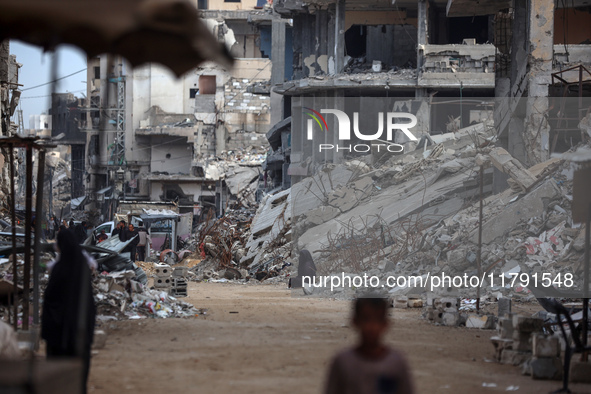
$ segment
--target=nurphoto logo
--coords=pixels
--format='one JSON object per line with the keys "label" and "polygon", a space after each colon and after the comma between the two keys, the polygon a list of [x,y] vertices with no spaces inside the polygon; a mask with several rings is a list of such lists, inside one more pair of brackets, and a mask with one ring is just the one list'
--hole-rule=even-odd
{"label": "nurphoto logo", "polygon": [[[382,148],[393,153],[400,153],[404,151],[404,146],[393,142],[394,131],[400,131],[411,141],[415,141],[419,140],[409,130],[417,124],[417,120],[416,116],[410,113],[402,112],[387,112],[389,113],[378,112],[378,130],[372,134],[366,134],[361,131],[359,125],[359,112],[353,112],[353,133],[358,140],[365,141],[372,141],[372,143],[342,144],[333,144],[325,143],[319,144],[319,152],[330,150],[341,151],[356,152],[360,153],[369,152],[373,147],[379,152]],[[307,140],[313,140],[315,124],[323,132],[327,133],[329,130],[325,117],[321,114],[330,114],[335,116],[338,126],[338,141],[351,141],[351,121],[349,117],[345,112],[334,109],[321,109],[320,112],[308,107],[304,107],[304,113],[310,117],[307,121]],[[384,133],[384,122],[386,135],[385,139],[382,137]],[[401,123],[399,123],[400,120],[411,120]]]}

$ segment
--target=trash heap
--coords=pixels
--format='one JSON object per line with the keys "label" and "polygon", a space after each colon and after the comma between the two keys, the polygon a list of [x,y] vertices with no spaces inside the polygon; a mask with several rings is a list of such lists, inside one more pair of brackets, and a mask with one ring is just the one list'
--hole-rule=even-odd
{"label": "trash heap", "polygon": [[205,314],[205,310],[196,308],[191,304],[182,301],[169,294],[170,286],[166,287],[155,286],[153,290],[133,279],[136,275],[133,270],[110,273],[104,273],[96,276],[93,283],[97,313],[97,320],[102,321],[151,318],[180,318],[193,317]]}

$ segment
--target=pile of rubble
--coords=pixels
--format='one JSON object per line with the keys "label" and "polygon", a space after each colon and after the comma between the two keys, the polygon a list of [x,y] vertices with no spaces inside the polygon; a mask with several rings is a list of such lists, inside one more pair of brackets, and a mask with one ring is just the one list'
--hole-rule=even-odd
{"label": "pile of rubble", "polygon": [[[534,379],[557,380],[562,380],[564,372],[562,355],[570,344],[566,342],[558,329],[558,322],[555,315],[540,312],[533,316],[525,316],[517,314],[507,313],[499,316],[496,335],[490,338],[494,348],[496,361],[502,364],[520,366],[524,375],[530,376]],[[569,377],[570,382],[590,383],[589,373],[591,363],[578,361],[575,356],[570,360]],[[573,320],[580,319],[582,312],[572,316]],[[564,357],[571,357],[565,353]]]}
{"label": "pile of rubble", "polygon": [[[95,302],[97,306],[97,320],[102,321],[129,319],[181,317],[193,317],[207,313],[202,309],[197,309],[191,304],[181,301],[177,297],[186,295],[186,282],[184,276],[176,276],[172,279],[172,273],[169,266],[156,266],[156,276],[153,290],[135,280],[135,271],[121,271],[113,273],[104,273],[96,276],[94,283]],[[180,281],[184,282],[184,292],[180,291]],[[169,268],[168,274],[161,272]]]}
{"label": "pile of rubble", "polygon": [[[264,198],[256,212],[253,208],[227,209],[224,216],[220,218],[211,217],[197,228],[195,240],[198,246],[198,257],[201,261],[190,269],[189,274],[191,279],[199,281],[224,280],[234,280],[244,282],[254,279],[259,281],[270,280],[278,281],[290,274],[286,268],[292,265],[286,261],[291,251],[290,234],[289,230],[291,210],[286,207],[284,201],[290,192],[284,192],[273,196],[269,195]],[[278,206],[279,210],[271,209]]]}
{"label": "pile of rubble", "polygon": [[[494,129],[486,121],[451,133],[431,137],[429,145],[423,144],[420,149],[396,156],[368,155],[338,165],[326,164],[319,167],[315,174],[293,185],[292,189],[265,196],[253,221],[240,265],[250,272],[297,262],[291,250],[310,250],[321,275],[338,273],[375,275],[384,280],[387,276],[477,273],[479,185],[479,172],[483,171],[482,271],[496,278],[505,275],[508,279],[517,274],[550,273],[553,278],[570,272],[576,276],[582,271],[583,230],[570,219],[573,171],[568,163],[555,158],[527,169],[502,149],[493,145]],[[503,297],[530,299],[534,298],[522,280],[483,284],[482,299],[494,301]],[[501,193],[492,195],[492,166],[507,174],[510,187]],[[440,296],[475,297],[474,288],[453,288]],[[409,295],[411,287],[394,287],[389,290],[389,296]],[[356,290],[341,288],[335,290],[345,298],[353,297]],[[319,288],[315,292],[334,296],[335,289]]]}

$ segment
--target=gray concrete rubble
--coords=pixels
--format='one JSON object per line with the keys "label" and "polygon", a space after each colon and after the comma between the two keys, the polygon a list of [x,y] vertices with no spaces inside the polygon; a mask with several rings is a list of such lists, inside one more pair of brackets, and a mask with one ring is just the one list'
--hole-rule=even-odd
{"label": "gray concrete rubble", "polygon": [[[501,148],[494,146],[493,129],[483,122],[447,135],[433,136],[431,144],[403,154],[387,156],[376,154],[360,156],[340,164],[319,165],[315,174],[295,183],[290,190],[266,196],[254,218],[244,256],[238,265],[255,272],[261,264],[273,265],[278,262],[296,264],[299,250],[311,251],[319,275],[352,275],[365,273],[379,277],[382,282],[389,276],[412,275],[477,274],[479,174],[483,170],[482,268],[487,275],[482,286],[481,305],[494,304],[500,299],[531,300],[536,297],[521,282],[491,283],[489,276],[510,278],[517,274],[582,274],[583,227],[573,224],[569,214],[572,195],[572,172],[568,163],[554,158],[527,168]],[[394,286],[379,290],[390,297],[415,295],[423,299],[452,296],[473,300],[476,296],[475,289],[468,286],[433,289],[434,293],[408,286]],[[481,314],[467,317],[476,310],[471,306],[461,316],[446,315],[444,321],[453,325],[468,324],[475,328],[490,328],[493,321]],[[325,285],[314,288],[311,294],[349,298],[366,289],[338,286],[332,289]],[[509,175],[504,191],[493,195],[492,174],[497,169]],[[392,303],[400,307],[405,304],[402,298]]]}

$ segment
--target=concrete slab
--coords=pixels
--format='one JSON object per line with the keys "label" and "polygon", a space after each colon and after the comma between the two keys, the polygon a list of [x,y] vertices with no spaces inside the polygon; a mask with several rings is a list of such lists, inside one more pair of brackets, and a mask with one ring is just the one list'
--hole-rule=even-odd
{"label": "concrete slab", "polygon": [[[483,228],[482,243],[487,244],[493,242],[496,238],[504,236],[507,232],[514,228],[522,220],[526,220],[536,216],[543,212],[546,205],[550,200],[558,196],[559,191],[551,178],[525,196],[515,202],[507,204],[503,210],[484,223]],[[476,244],[478,240],[477,228],[475,229],[471,236],[471,241]]]}

